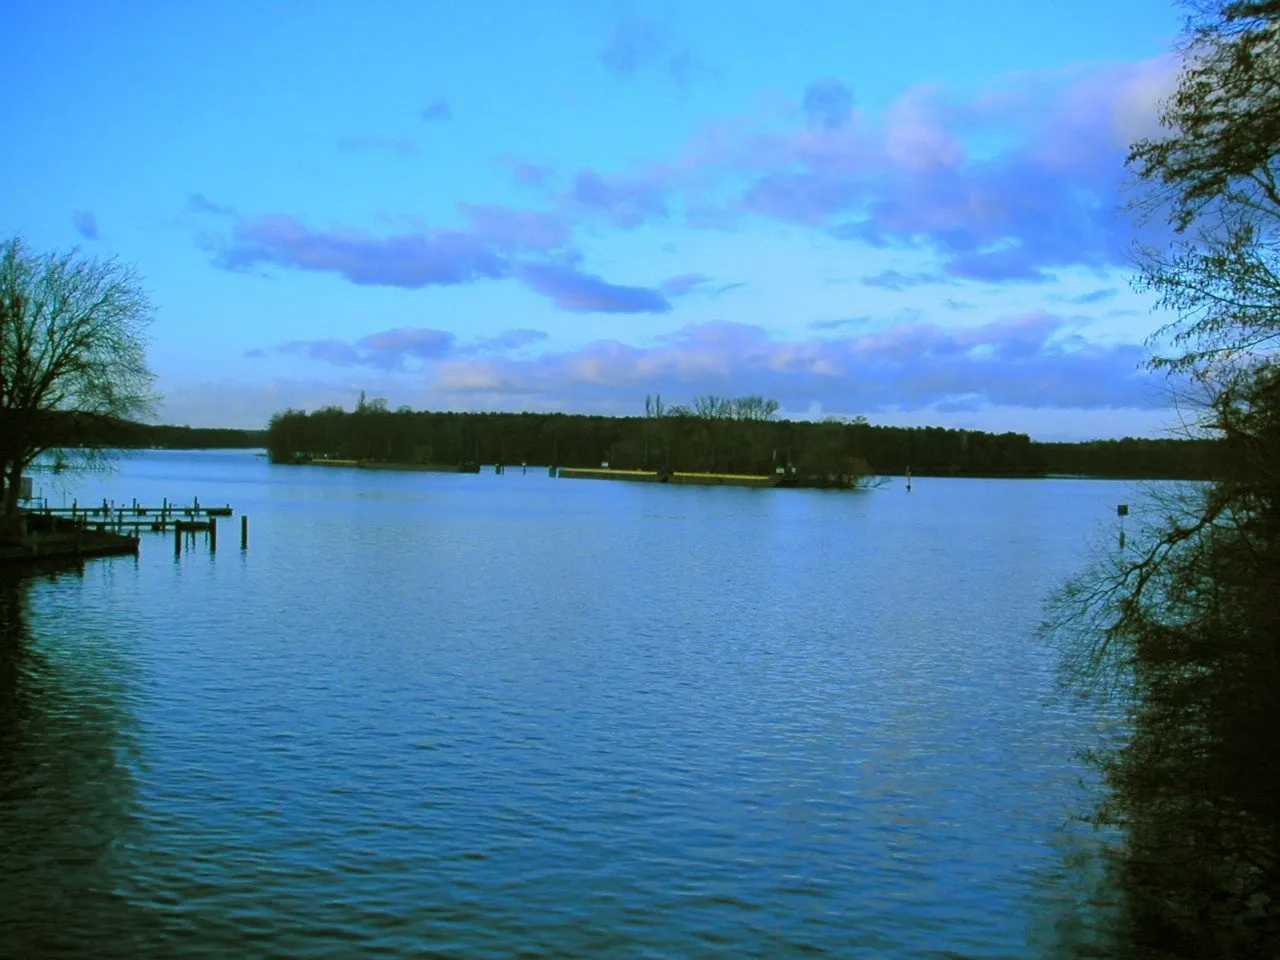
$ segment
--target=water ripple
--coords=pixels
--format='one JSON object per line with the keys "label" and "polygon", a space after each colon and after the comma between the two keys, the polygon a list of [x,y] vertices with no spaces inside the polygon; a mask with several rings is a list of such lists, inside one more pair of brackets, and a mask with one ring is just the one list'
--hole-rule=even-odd
{"label": "water ripple", "polygon": [[1050,949],[1029,940],[1030,919],[1049,899],[1038,879],[1061,866],[1053,842],[1065,813],[1085,718],[1040,706],[1054,676],[1051,655],[1032,640],[1044,593],[1074,567],[1093,522],[1119,494],[1108,484],[922,481],[912,498],[559,482],[542,477],[464,477],[273,468],[243,455],[154,454],[132,460],[94,496],[229,499],[254,517],[252,550],[173,556],[169,541],[147,540],[141,557],[93,562],[80,573],[4,585],[0,616],[0,954],[124,956],[757,957],[1026,957]]}

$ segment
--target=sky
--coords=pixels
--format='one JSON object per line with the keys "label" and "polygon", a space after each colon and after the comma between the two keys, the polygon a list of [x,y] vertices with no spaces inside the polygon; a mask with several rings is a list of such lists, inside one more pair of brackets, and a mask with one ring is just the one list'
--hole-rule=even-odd
{"label": "sky", "polygon": [[21,235],[32,248],[117,258],[136,267],[156,308],[149,349],[165,422],[255,428],[285,408],[352,407],[362,390],[394,407],[642,414],[647,393],[673,405],[703,394],[771,396],[791,418],[865,415],[872,423],[1016,430],[1044,440],[1166,435],[1175,424],[1166,383],[1143,368],[1146,338],[1167,319],[1131,283],[1134,238],[1161,241],[1161,225],[1137,223],[1125,209],[1135,189],[1123,166],[1128,143],[1158,131],[1158,105],[1176,82],[1180,8],[1151,0],[928,0],[915,4],[840,0],[686,0],[682,3],[480,0],[464,3],[331,2],[194,4],[9,1],[0,70],[0,236]]}

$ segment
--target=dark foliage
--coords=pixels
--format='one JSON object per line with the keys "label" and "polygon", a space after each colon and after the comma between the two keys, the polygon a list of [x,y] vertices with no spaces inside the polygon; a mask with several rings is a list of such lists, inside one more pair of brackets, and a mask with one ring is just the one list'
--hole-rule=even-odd
{"label": "dark foliage", "polygon": [[1280,144],[1280,2],[1243,0],[1202,9],[1191,25],[1184,73],[1162,117],[1165,136],[1136,144],[1130,158],[1148,188],[1151,208],[1167,216],[1177,235],[1168,249],[1142,251],[1140,283],[1177,316],[1158,336],[1156,364],[1188,377],[1203,395],[1200,426],[1214,438],[1212,483],[1152,497],[1132,549],[1111,555],[1067,588],[1057,606],[1052,631],[1067,642],[1069,679],[1093,695],[1114,697],[1126,718],[1122,735],[1093,754],[1108,790],[1092,819],[1125,831],[1109,862],[1116,912],[1113,956],[1211,958],[1280,957],[1280,668],[1280,371],[1274,351],[1280,335],[1280,193],[1276,186],[1276,159]]}
{"label": "dark foliage", "polygon": [[310,413],[290,410],[271,418],[265,446],[278,463],[313,457],[417,463],[518,462],[564,466],[597,466],[605,461],[618,468],[705,471],[764,474],[790,465],[807,474],[850,472],[859,460],[878,473],[953,476],[1039,476],[1047,473],[1121,477],[1204,478],[1212,467],[1212,443],[1168,440],[1096,441],[1082,444],[1036,443],[1024,434],[875,426],[862,422],[817,422],[702,416],[675,407],[669,415],[627,418],[555,414],[393,412],[367,406],[352,412],[330,407]]}
{"label": "dark foliage", "polygon": [[102,438],[105,445],[118,449],[154,448],[161,449],[259,449],[266,447],[267,435],[266,430],[244,430],[224,428],[195,428],[187,426],[123,423],[117,425]]}

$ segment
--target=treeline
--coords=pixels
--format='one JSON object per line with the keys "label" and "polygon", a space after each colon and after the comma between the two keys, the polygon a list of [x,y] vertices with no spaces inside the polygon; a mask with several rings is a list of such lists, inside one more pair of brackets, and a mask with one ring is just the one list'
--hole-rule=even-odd
{"label": "treeline", "polygon": [[75,413],[51,412],[43,415],[38,422],[42,435],[48,438],[50,448],[117,449],[245,449],[266,447],[267,431],[146,424],[122,419]]}
{"label": "treeline", "polygon": [[266,447],[267,430],[244,430],[224,428],[194,428],[189,426],[153,425],[130,423],[119,428],[109,445],[121,448],[201,449],[249,449]]}
{"label": "treeline", "polygon": [[1118,440],[1096,440],[1076,443],[1056,442],[1033,442],[1032,449],[1046,473],[1132,479],[1207,479],[1213,475],[1215,454],[1219,447],[1217,442],[1206,440],[1144,439],[1126,438]]}
{"label": "treeline", "polygon": [[782,466],[809,475],[874,473],[949,476],[1037,476],[1052,474],[1145,478],[1200,478],[1208,475],[1212,445],[1208,441],[1130,440],[1081,443],[1035,443],[1026,434],[869,425],[864,419],[832,418],[819,422],[770,419],[775,408],[756,397],[711,404],[704,399],[689,406],[665,409],[649,400],[647,416],[613,417],[547,413],[474,413],[391,411],[375,401],[350,412],[332,406],[312,412],[289,410],[272,417],[264,442],[274,462],[329,458],[411,463],[526,463],[576,467],[609,465],[613,468],[767,474]]}

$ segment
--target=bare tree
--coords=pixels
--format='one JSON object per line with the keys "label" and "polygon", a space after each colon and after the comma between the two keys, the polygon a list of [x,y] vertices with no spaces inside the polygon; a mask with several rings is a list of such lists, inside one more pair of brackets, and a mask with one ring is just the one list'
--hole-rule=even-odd
{"label": "bare tree", "polygon": [[97,260],[77,252],[36,254],[18,236],[0,241],[0,515],[16,514],[22,472],[41,454],[53,450],[67,451],[70,458],[91,457],[102,444],[103,429],[117,421],[138,418],[153,409],[153,377],[145,358],[145,333],[154,311],[133,270],[113,259]]}
{"label": "bare tree", "polygon": [[757,395],[752,395],[738,398],[732,401],[731,418],[739,420],[764,421],[771,421],[775,419],[780,404],[777,400]]}
{"label": "bare tree", "polygon": [[652,396],[647,394],[645,398],[645,418],[661,418],[667,415],[667,411],[660,394]]}

